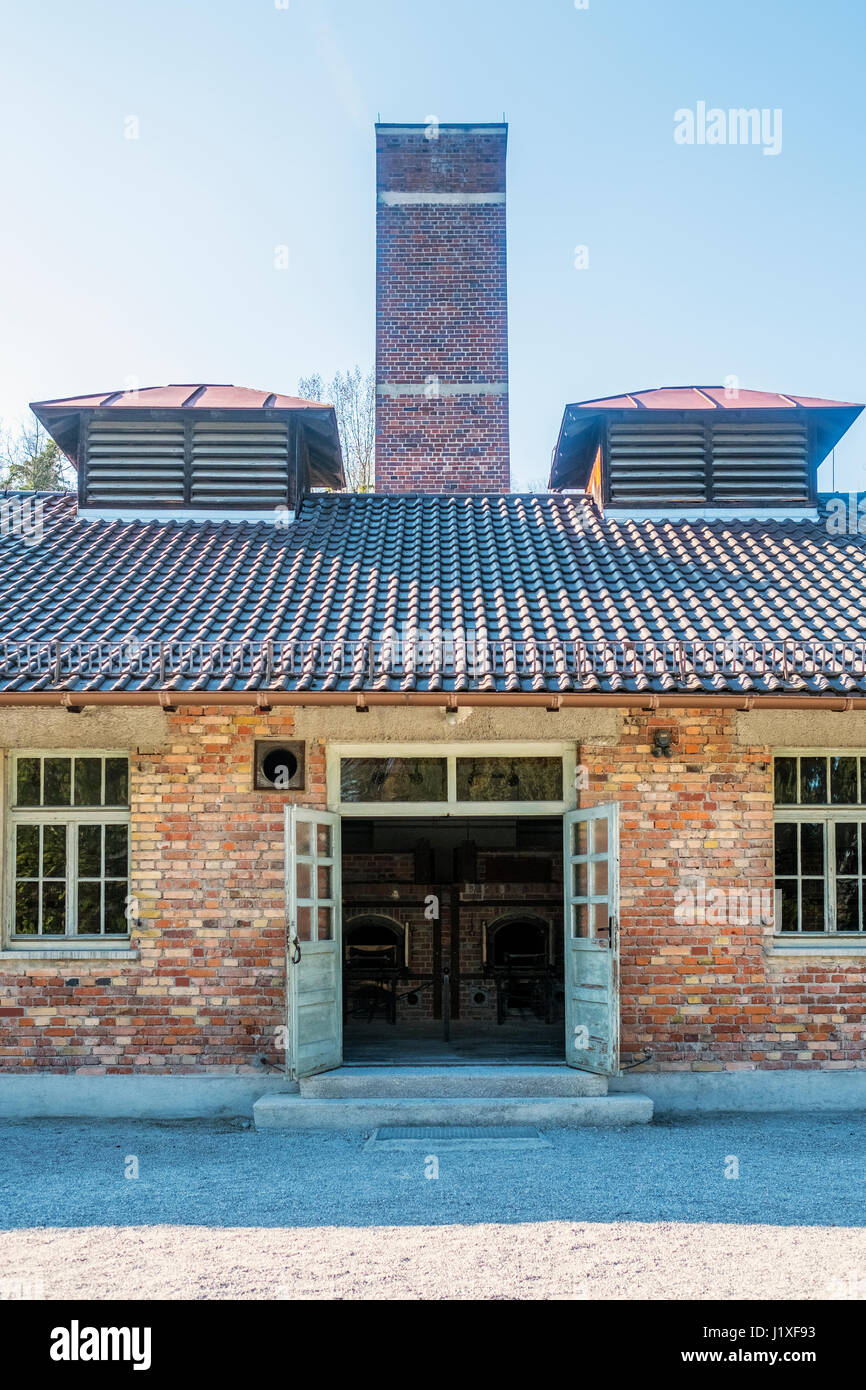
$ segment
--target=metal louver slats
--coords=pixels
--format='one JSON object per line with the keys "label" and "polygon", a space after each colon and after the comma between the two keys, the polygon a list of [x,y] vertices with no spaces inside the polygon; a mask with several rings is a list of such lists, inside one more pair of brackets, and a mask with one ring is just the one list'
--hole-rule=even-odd
{"label": "metal louver slats", "polygon": [[674,500],[695,503],[706,502],[705,430],[701,424],[612,424],[609,435],[610,494],[612,502],[651,505],[658,501]]}
{"label": "metal louver slats", "polygon": [[191,502],[203,506],[223,504],[241,504],[256,507],[285,504],[289,494],[289,445],[287,424],[281,422],[245,423],[197,422],[193,425],[191,468]]}
{"label": "metal louver slats", "polygon": [[739,499],[752,500],[758,497],[772,497],[798,504],[809,499],[809,477],[806,427],[800,424],[785,426],[769,423],[735,427],[716,425],[712,431],[713,491],[716,499],[727,501]]}
{"label": "metal louver slats", "polygon": [[184,501],[184,429],[182,421],[122,421],[93,420],[89,428],[87,445],[86,500],[88,504],[107,506],[143,501],[154,505]]}

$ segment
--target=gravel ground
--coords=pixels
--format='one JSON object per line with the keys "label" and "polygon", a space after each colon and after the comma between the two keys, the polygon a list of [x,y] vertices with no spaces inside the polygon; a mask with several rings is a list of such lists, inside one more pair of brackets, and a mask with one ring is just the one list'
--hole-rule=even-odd
{"label": "gravel ground", "polygon": [[[0,1297],[20,1280],[41,1281],[45,1298],[795,1298],[866,1297],[866,1210],[863,1199],[866,1126],[859,1116],[776,1116],[719,1116],[624,1129],[549,1132],[551,1147],[524,1151],[479,1149],[441,1151],[437,1179],[424,1175],[428,1151],[371,1153],[356,1134],[259,1134],[238,1124],[37,1121],[0,1125]],[[139,1177],[124,1176],[134,1156]],[[725,1178],[735,1158],[740,1177]]]}

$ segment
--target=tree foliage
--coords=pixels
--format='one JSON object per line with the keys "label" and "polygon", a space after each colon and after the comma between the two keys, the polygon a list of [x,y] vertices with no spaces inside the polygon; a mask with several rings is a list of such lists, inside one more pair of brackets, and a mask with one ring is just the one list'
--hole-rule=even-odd
{"label": "tree foliage", "polygon": [[0,487],[13,489],[43,491],[70,491],[72,486],[69,466],[58,446],[34,416],[15,431],[5,433],[0,444]]}
{"label": "tree foliage", "polygon": [[338,372],[326,385],[318,373],[301,379],[298,388],[300,396],[306,399],[331,403],[335,409],[342,450],[348,490],[358,492],[370,492],[374,487],[375,421],[375,377],[372,371],[365,372],[358,365],[344,372]]}

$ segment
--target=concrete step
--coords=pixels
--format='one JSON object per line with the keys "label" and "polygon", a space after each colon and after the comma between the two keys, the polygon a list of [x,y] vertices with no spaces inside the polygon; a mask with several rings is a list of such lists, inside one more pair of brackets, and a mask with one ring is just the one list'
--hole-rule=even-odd
{"label": "concrete step", "polygon": [[653,1105],[649,1097],[637,1094],[620,1095],[521,1097],[443,1097],[318,1099],[309,1096],[276,1093],[263,1096],[252,1107],[257,1130],[307,1131],[312,1130],[361,1130],[367,1133],[385,1125],[533,1125],[543,1130],[587,1126],[621,1126],[646,1123],[652,1119]]}
{"label": "concrete step", "polygon": [[471,1066],[343,1067],[300,1081],[300,1092],[303,1097],[314,1099],[398,1099],[467,1097],[472,1098],[526,1098],[600,1096],[607,1095],[607,1078],[563,1066]]}

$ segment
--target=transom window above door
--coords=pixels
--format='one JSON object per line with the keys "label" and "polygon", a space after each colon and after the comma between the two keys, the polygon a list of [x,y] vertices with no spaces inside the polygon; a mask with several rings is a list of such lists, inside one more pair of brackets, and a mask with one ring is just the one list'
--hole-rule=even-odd
{"label": "transom window above door", "polygon": [[453,745],[443,752],[428,745],[355,745],[329,749],[329,803],[341,806],[345,814],[360,814],[359,808],[379,807],[379,814],[397,814],[397,808],[426,806],[431,812],[450,813],[450,807],[468,812],[484,806],[486,815],[522,807],[532,813],[564,811],[574,804],[575,749],[558,745],[488,745]]}
{"label": "transom window above door", "polygon": [[11,943],[24,946],[68,940],[115,941],[129,935],[129,763],[127,755],[108,753],[29,753],[12,754],[11,761],[6,915]]}

